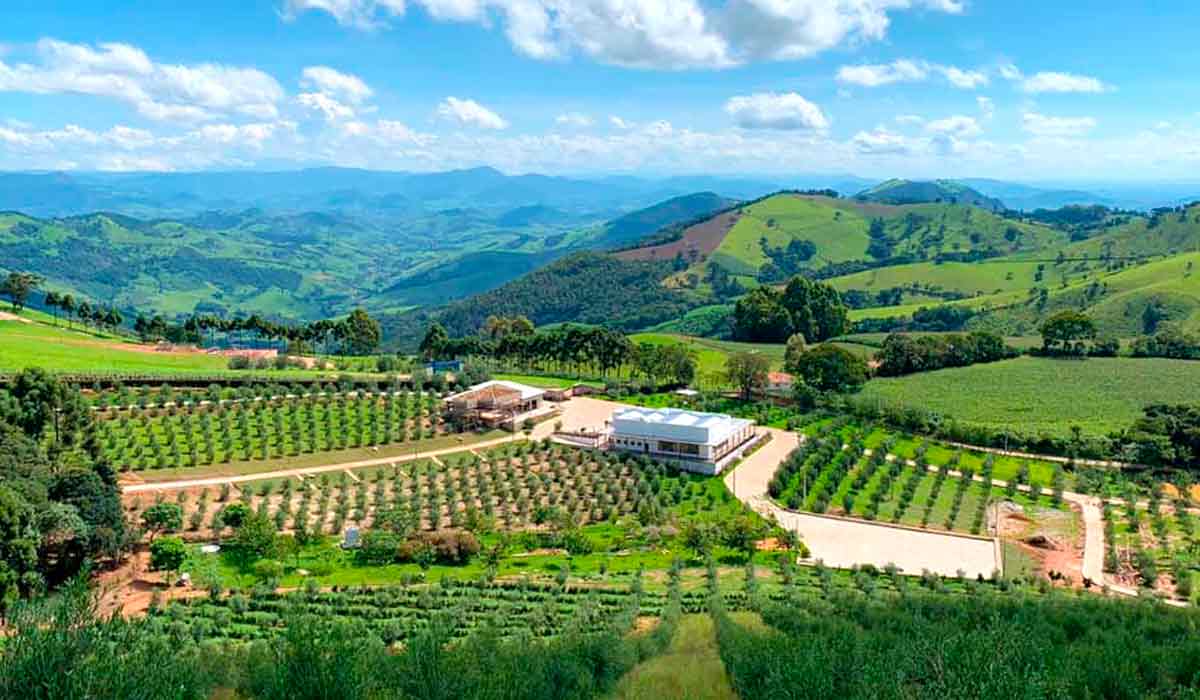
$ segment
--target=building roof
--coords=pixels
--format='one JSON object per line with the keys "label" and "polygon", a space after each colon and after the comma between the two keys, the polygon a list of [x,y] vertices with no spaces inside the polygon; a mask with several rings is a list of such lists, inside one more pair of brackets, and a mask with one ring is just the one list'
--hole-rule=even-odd
{"label": "building roof", "polygon": [[793,383],[794,379],[793,375],[783,372],[768,372],[768,382],[772,384],[782,384]]}
{"label": "building roof", "polygon": [[447,397],[446,401],[451,402],[463,400],[470,400],[477,401],[489,398],[493,400],[509,400],[518,399],[523,401],[533,399],[545,394],[545,390],[514,382],[503,380],[491,380],[473,386],[462,392]]}
{"label": "building roof", "polygon": [[717,445],[723,442],[731,435],[746,427],[753,425],[753,421],[722,414],[699,412],[673,408],[653,409],[631,407],[618,409],[613,413],[612,422],[614,433],[618,435],[670,440],[701,444]]}

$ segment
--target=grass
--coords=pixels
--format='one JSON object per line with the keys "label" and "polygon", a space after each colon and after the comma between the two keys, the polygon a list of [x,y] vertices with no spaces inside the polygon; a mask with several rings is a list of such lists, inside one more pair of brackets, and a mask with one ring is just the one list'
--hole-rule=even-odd
{"label": "grass", "polygon": [[638,665],[623,678],[608,700],[640,700],[645,698],[691,700],[738,700],[720,659],[713,620],[709,615],[687,615],[682,618],[671,645],[664,653]]}
{"label": "grass", "polygon": [[1195,401],[1195,387],[1200,385],[1200,362],[1162,359],[1096,358],[1079,360],[1021,357],[1012,360],[869,381],[862,393],[862,399],[880,404],[922,408],[962,422],[998,429],[1010,429],[1029,434],[1070,435],[1076,425],[1088,436],[1101,436],[1127,427],[1152,403],[1186,403]]}
{"label": "grass", "polygon": [[[151,346],[110,334],[77,327],[69,329],[62,320],[56,326],[50,317],[40,312],[26,310],[21,316],[33,322],[0,320],[0,372],[14,372],[31,367],[42,367],[60,373],[164,375],[248,376],[246,371],[228,370],[228,357],[200,352],[158,352]],[[261,370],[254,375],[261,378],[265,373],[273,380],[338,376],[339,372],[298,370]]]}
{"label": "grass", "polygon": [[734,274],[754,276],[763,265],[770,261],[763,251],[760,241],[765,238],[772,248],[785,247],[792,240],[809,240],[817,245],[817,253],[809,264],[817,266],[827,263],[864,258],[869,241],[867,220],[857,212],[833,207],[824,199],[778,195],[745,208],[742,216],[710,258],[711,263],[720,265]]}

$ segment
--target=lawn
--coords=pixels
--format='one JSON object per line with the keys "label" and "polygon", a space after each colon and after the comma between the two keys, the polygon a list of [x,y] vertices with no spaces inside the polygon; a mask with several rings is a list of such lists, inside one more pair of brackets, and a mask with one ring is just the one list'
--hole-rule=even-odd
{"label": "lawn", "polygon": [[1200,380],[1200,362],[1162,359],[1096,358],[1081,360],[1022,357],[1012,360],[869,381],[862,393],[862,398],[879,404],[922,408],[962,422],[1031,434],[1070,435],[1072,426],[1078,426],[1086,435],[1101,436],[1129,426],[1149,403],[1194,403]]}
{"label": "lawn", "polygon": [[228,362],[227,358],[199,353],[176,353],[154,352],[152,348],[103,337],[81,331],[41,324],[8,320],[0,322],[0,371],[14,371],[35,366],[51,368],[58,371],[95,372],[201,372],[210,373],[227,370]]}

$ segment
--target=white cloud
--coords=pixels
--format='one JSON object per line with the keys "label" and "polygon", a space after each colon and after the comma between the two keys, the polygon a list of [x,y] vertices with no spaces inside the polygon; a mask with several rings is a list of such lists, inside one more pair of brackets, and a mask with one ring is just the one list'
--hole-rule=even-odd
{"label": "white cloud", "polygon": [[972,89],[989,84],[989,78],[986,73],[976,70],[965,70],[952,66],[940,66],[936,69],[945,76],[949,82],[956,87],[967,89]]}
{"label": "white cloud", "polygon": [[1162,131],[1163,130],[1169,130],[1174,126],[1171,122],[1163,120],[1164,121],[1159,121],[1154,124],[1154,129]]}
{"label": "white cloud", "polygon": [[974,118],[962,115],[956,115],[942,119],[930,121],[925,127],[927,132],[935,134],[945,134],[960,138],[971,138],[982,134],[982,128]]}
{"label": "white cloud", "polygon": [[578,128],[584,128],[592,126],[595,123],[592,117],[586,114],[575,112],[570,112],[558,115],[555,119],[555,123],[559,125]]}
{"label": "white cloud", "polygon": [[928,75],[928,70],[923,63],[906,59],[901,59],[888,64],[867,64],[851,66],[842,66],[835,77],[840,82],[853,84],[865,87],[876,87],[899,82],[912,82],[924,80]]}
{"label": "white cloud", "polygon": [[156,120],[193,121],[214,118],[221,114],[234,114],[266,119],[277,117],[277,105],[285,93],[274,77],[255,69],[205,63],[190,65],[157,64],[139,49],[126,44],[106,43],[93,47],[42,38],[34,47],[33,62],[6,63],[0,60],[0,91],[46,94],[62,93],[91,95],[115,99],[131,105],[142,115]]}
{"label": "white cloud", "polygon": [[1027,132],[1040,137],[1050,137],[1063,138],[1081,136],[1097,126],[1097,121],[1091,117],[1064,117],[1048,116],[1033,112],[1025,112],[1022,116],[1022,128]]}
{"label": "white cloud", "polygon": [[344,104],[324,93],[317,92],[315,93],[302,93],[297,96],[297,102],[310,110],[322,114],[327,121],[335,121],[353,118],[356,111],[348,105]]}
{"label": "white cloud", "polygon": [[882,127],[878,127],[871,131],[860,131],[853,138],[851,143],[858,152],[867,155],[895,155],[908,153],[912,150],[910,145],[905,137],[897,133]]}
{"label": "white cloud", "polygon": [[509,123],[498,114],[473,100],[449,96],[438,106],[437,113],[441,118],[463,125],[492,130],[502,130],[508,128]]}
{"label": "white cloud", "polygon": [[628,130],[634,128],[634,124],[618,116],[609,116],[609,121],[610,125],[617,129],[624,130]]}
{"label": "white cloud", "polygon": [[292,20],[305,11],[313,10],[326,12],[340,24],[363,29],[370,29],[380,26],[384,18],[402,15],[405,9],[405,0],[286,0],[283,7],[283,15],[285,19]]}
{"label": "white cloud", "polygon": [[[721,68],[759,60],[792,60],[808,57],[848,42],[878,41],[886,36],[892,13],[918,8],[954,14],[963,12],[963,4],[955,0],[725,0],[722,4],[700,0],[410,0],[435,20],[476,22],[486,27],[500,25],[516,51],[537,59],[553,59],[577,52],[604,63],[635,68],[658,69]],[[285,0],[283,17],[290,20],[307,11],[325,12],[343,25],[365,29],[378,29],[406,12],[404,0]]]}
{"label": "white cloud", "polygon": [[924,81],[935,73],[942,76],[953,86],[965,89],[972,89],[988,84],[990,79],[986,72],[979,70],[968,70],[953,66],[912,59],[900,59],[890,63],[882,64],[866,64],[842,66],[835,76],[839,82],[853,84],[865,87],[877,87],[895,83]]}
{"label": "white cloud", "polygon": [[1062,72],[1039,72],[1025,79],[1022,85],[1023,91],[1031,93],[1100,93],[1111,89],[1097,78]]}
{"label": "white cloud", "polygon": [[993,101],[991,98],[983,96],[978,96],[976,99],[977,105],[981,115],[984,120],[990,120],[994,117],[995,111],[995,106]]}
{"label": "white cloud", "polygon": [[747,96],[736,96],[728,100],[724,107],[726,113],[731,116],[739,127],[751,129],[804,130],[827,130],[830,125],[830,120],[818,106],[796,93],[757,93]]}
{"label": "white cloud", "polygon": [[895,116],[894,121],[900,124],[909,125],[919,125],[924,123],[925,119],[921,116],[913,114],[903,114]]}
{"label": "white cloud", "polygon": [[999,65],[998,71],[1002,78],[1012,81],[1017,81],[1023,79],[1023,75],[1017,66],[1011,63],[1007,63]]}
{"label": "white cloud", "polygon": [[338,71],[326,66],[311,66],[303,69],[301,81],[302,86],[317,92],[321,92],[348,103],[356,105],[364,102],[373,95],[372,89],[359,77]]}

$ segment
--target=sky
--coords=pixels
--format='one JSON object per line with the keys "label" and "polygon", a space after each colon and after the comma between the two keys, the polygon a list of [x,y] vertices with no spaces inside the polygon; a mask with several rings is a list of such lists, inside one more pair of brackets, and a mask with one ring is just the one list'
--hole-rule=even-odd
{"label": "sky", "polygon": [[767,176],[846,174],[877,178],[991,177],[1034,182],[1156,182],[1196,180],[1200,156],[1200,45],[1194,40],[1200,6],[1190,0],[1157,0],[1151,3],[1003,0],[204,0],[4,0],[0,9],[0,170],[161,171],[292,168],[331,165],[388,170],[428,171],[487,165],[512,173]]}

